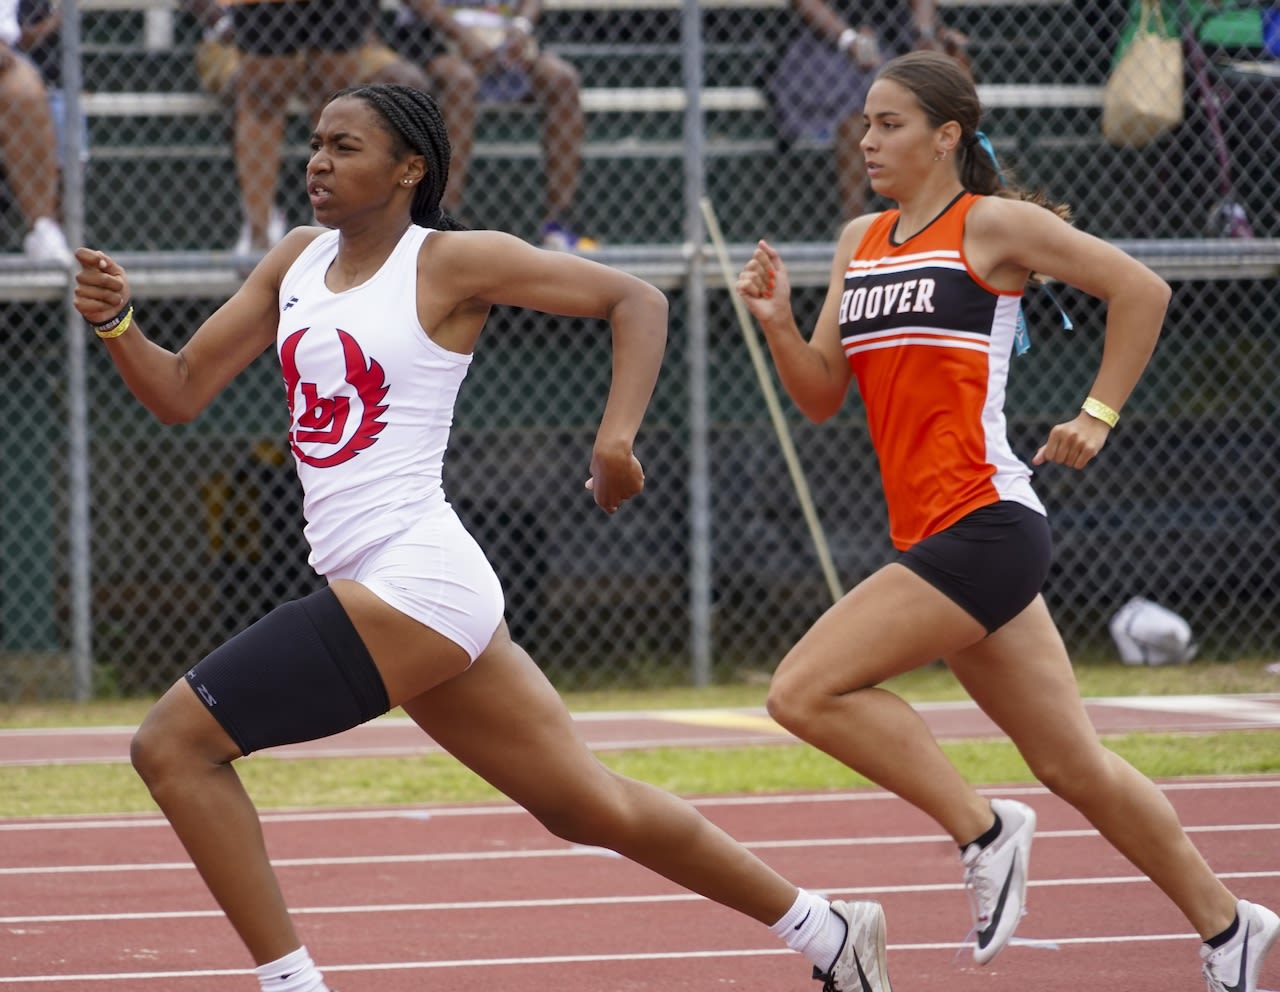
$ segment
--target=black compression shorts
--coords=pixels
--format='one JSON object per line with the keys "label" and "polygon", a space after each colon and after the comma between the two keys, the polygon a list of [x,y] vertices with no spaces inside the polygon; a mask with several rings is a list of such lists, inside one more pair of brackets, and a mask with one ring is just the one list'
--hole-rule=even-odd
{"label": "black compression shorts", "polygon": [[374,21],[376,6],[368,0],[345,0],[341,3],[331,3],[324,0],[265,0],[265,2],[239,3],[232,6],[235,45],[243,53],[254,55],[289,55],[302,51],[349,52],[360,48],[367,40]]}
{"label": "black compression shorts", "polygon": [[1046,516],[1017,502],[1004,501],[978,508],[944,530],[934,534],[901,553],[897,560],[973,615],[990,634],[1018,615],[1039,593],[1048,574],[1053,549]]}
{"label": "black compression shorts", "polygon": [[346,730],[386,712],[390,708],[385,687],[372,659],[334,592],[328,586],[299,600],[282,605],[210,653],[186,674],[187,682],[244,754],[274,746],[318,739]]}

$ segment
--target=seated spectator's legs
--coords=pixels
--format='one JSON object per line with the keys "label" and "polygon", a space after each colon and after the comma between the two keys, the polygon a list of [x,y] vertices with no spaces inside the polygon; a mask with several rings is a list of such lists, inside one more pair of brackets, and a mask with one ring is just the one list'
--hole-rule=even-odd
{"label": "seated spectator's legs", "polygon": [[836,128],[834,138],[836,167],[841,209],[841,221],[845,222],[861,215],[865,212],[867,197],[867,182],[864,158],[860,148],[860,142],[865,132],[865,128],[860,111],[840,120]]}
{"label": "seated spectator's legs", "polygon": [[543,51],[535,60],[529,75],[531,88],[543,116],[542,128],[544,165],[546,179],[547,221],[574,228],[572,216],[581,170],[582,147],[585,137],[585,120],[581,102],[580,76],[576,68],[557,56]]}
{"label": "seated spectator's legs", "polygon": [[426,67],[434,95],[440,107],[449,135],[452,152],[450,173],[441,204],[446,213],[456,217],[463,201],[467,171],[473,151],[479,87],[479,77],[470,63],[455,54],[442,53],[431,58]]}
{"label": "seated spectator's legs", "polygon": [[[1225,72],[1217,89],[1226,145],[1228,149],[1231,174],[1238,199],[1245,212],[1252,234],[1259,237],[1280,237],[1280,211],[1276,209],[1280,186],[1277,182],[1278,173],[1275,164],[1280,153],[1280,76],[1258,72]],[[1224,219],[1219,211],[1211,228],[1215,233],[1224,234]]]}
{"label": "seated spectator's legs", "polygon": [[257,253],[270,247],[269,227],[282,154],[290,100],[296,92],[298,78],[293,55],[306,46],[308,1],[294,0],[287,2],[243,3],[232,6],[234,41],[241,56],[235,84],[234,150],[245,224],[236,251]]}
{"label": "seated spectator's legs", "polygon": [[28,230],[24,243],[28,254],[39,260],[71,261],[71,256],[56,218],[59,173],[56,154],[56,134],[45,86],[36,68],[23,56],[5,50],[0,70],[0,154],[7,167],[7,179]]}
{"label": "seated spectator's legs", "polygon": [[503,22],[500,15],[489,16],[484,3],[462,0],[447,8],[431,6],[423,20],[404,23],[396,43],[403,55],[423,65],[448,129],[452,150],[450,174],[442,200],[443,210],[456,217],[462,208],[470,162],[474,152],[477,115],[481,102],[514,103],[533,98],[541,113],[541,141],[546,189],[545,219],[541,235],[544,247],[590,250],[596,242],[575,235],[570,222],[581,173],[585,126],[578,69],[556,55],[540,51],[532,36],[533,26],[524,15]]}
{"label": "seated spectator's legs", "polygon": [[236,87],[235,151],[246,225],[236,250],[261,252],[283,233],[270,230],[288,113],[288,102],[300,74],[303,82],[302,96],[315,116],[334,91],[358,81],[360,69],[359,51],[368,39],[377,7],[371,0],[348,0],[340,4],[309,0],[282,0],[278,2],[239,3],[232,8],[235,43],[242,56]]}
{"label": "seated spectator's legs", "polygon": [[423,71],[380,41],[370,40],[358,52],[359,66],[356,78],[363,84],[401,85],[427,92],[432,92],[431,82]]}
{"label": "seated spectator's legs", "polygon": [[311,51],[303,53],[300,64],[303,80],[303,93],[308,110],[310,126],[314,126],[323,107],[338,90],[364,82],[361,76],[361,65],[359,49],[344,51]]}
{"label": "seated spectator's legs", "polygon": [[296,79],[293,55],[263,55],[246,53],[242,58],[236,83],[235,157],[245,219],[249,234],[248,250],[261,251],[269,248],[268,223],[273,205],[281,158],[289,101],[294,92]]}

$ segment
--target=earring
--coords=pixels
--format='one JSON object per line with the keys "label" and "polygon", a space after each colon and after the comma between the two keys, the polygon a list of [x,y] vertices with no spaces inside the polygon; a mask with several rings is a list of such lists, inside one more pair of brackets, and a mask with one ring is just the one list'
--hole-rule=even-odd
{"label": "earring", "polygon": [[944,151],[934,155],[934,161],[938,162],[943,161],[946,157],[947,153],[944,149]]}
{"label": "earring", "polygon": [[411,180],[406,178],[402,180],[402,185],[407,186],[405,187],[412,185]]}

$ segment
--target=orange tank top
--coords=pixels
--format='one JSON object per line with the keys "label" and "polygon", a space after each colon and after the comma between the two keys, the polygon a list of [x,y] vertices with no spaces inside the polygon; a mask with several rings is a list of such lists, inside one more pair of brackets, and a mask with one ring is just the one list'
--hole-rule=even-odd
{"label": "orange tank top", "polygon": [[964,192],[921,232],[899,244],[893,239],[900,212],[892,209],[876,216],[846,269],[839,319],[842,344],[865,405],[871,438],[878,455],[893,544],[902,550],[947,527],[975,509],[1002,500],[1012,500],[1044,513],[1030,485],[1031,470],[1011,452],[1003,408],[1006,384],[1022,293],[1001,292],[986,284],[969,269],[963,250],[964,218],[979,196]]}

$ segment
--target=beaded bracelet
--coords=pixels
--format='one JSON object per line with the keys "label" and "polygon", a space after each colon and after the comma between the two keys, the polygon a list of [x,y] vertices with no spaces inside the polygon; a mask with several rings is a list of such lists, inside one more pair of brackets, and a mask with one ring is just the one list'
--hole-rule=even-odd
{"label": "beaded bracelet", "polygon": [[1110,428],[1114,428],[1118,422],[1119,416],[1118,412],[1108,405],[1090,395],[1084,402],[1081,408],[1086,414],[1107,424]]}
{"label": "beaded bracelet", "polygon": [[130,302],[123,310],[114,317],[104,323],[91,325],[97,336],[105,340],[112,339],[118,337],[127,331],[131,325],[133,316],[133,307]]}

